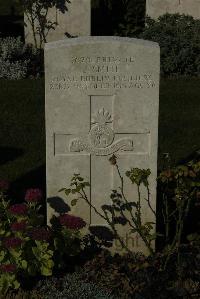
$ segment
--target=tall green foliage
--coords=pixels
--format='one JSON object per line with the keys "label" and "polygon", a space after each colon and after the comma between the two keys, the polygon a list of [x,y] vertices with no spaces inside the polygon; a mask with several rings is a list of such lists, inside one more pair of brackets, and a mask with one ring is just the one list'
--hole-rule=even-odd
{"label": "tall green foliage", "polygon": [[[29,24],[30,24],[33,36],[34,42],[34,46],[37,48],[41,48],[42,44],[46,42],[46,39],[48,35],[49,31],[54,30],[57,25],[59,25],[55,22],[48,18],[48,13],[50,8],[55,8],[64,13],[68,10],[67,5],[68,4],[72,2],[69,0],[15,0],[18,5],[20,6],[24,13],[26,17]],[[39,40],[38,42],[37,36],[39,36]]]}
{"label": "tall green foliage", "polygon": [[156,20],[150,19],[152,18],[147,18],[146,24],[146,28],[140,36],[141,38],[154,41],[159,43],[161,50],[161,74],[166,76],[175,75],[185,75],[200,76],[200,38],[199,40],[200,32],[200,20],[196,20],[191,16],[182,15],[178,14],[165,14]]}
{"label": "tall green foliage", "polygon": [[[145,12],[145,0],[92,0],[93,17],[94,21],[92,22],[93,26],[92,30],[95,35],[112,35],[127,36],[127,33],[130,32],[137,34],[141,31],[144,26]],[[101,18],[103,14],[104,18]]]}

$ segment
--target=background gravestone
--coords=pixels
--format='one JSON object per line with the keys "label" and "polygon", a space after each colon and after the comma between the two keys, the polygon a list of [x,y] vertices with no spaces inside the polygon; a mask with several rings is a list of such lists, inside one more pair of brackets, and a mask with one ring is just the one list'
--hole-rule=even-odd
{"label": "background gravestone", "polygon": [[[116,189],[120,184],[115,168],[108,161],[114,152],[117,157],[122,174],[131,167],[150,168],[152,173],[150,177],[150,188],[152,205],[155,209],[156,199],[157,153],[158,117],[159,89],[159,46],[155,43],[141,40],[113,37],[88,37],[86,38],[78,38],[46,44],[45,49],[46,105],[46,119],[47,197],[54,198],[61,195],[58,190],[68,185],[73,174],[78,172],[91,183],[91,188],[88,192],[88,197],[96,208],[100,209],[103,204],[110,203],[110,194],[112,189]],[[90,210],[86,204],[79,202],[72,212],[82,217],[92,225],[102,225],[102,219]],[[126,229],[122,227],[121,235],[127,239],[128,246],[136,250],[144,250],[143,242],[135,236],[131,238],[127,234]],[[155,221],[153,214],[144,199],[142,203],[143,220]],[[125,191],[129,200],[133,200],[137,193],[127,178],[125,186]],[[53,210],[49,205],[48,210],[48,220],[54,214]],[[146,193],[142,190],[142,196],[146,197]]]}
{"label": "background gravestone", "polygon": [[150,16],[151,18],[155,18],[155,19],[162,15],[166,13],[170,13],[173,14],[178,13],[188,15],[190,15],[199,20],[200,16],[200,0],[147,0],[146,5],[146,15]]}
{"label": "background gravestone", "polygon": [[[58,24],[54,30],[50,30],[47,37],[47,42],[55,41],[63,39],[69,36],[86,36],[90,35],[91,31],[91,5],[90,0],[72,0],[70,4],[67,5],[68,9],[64,14],[54,8],[50,9],[47,18],[53,22],[57,22]],[[33,39],[33,35],[30,26],[29,21],[28,23],[25,16],[25,39],[26,43],[33,43],[34,45]]]}

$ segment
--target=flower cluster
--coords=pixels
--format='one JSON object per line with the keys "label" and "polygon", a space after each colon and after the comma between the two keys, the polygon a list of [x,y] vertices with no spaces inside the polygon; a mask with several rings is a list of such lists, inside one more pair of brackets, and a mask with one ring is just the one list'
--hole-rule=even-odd
{"label": "flower cluster", "polygon": [[47,228],[41,227],[42,228],[37,227],[39,228],[35,228],[30,231],[29,234],[31,238],[37,241],[48,241],[51,236],[51,232],[46,229]]}
{"label": "flower cluster", "polygon": [[16,237],[6,237],[3,242],[4,245],[7,249],[14,248],[21,246],[22,242],[22,240],[20,238]]}
{"label": "flower cluster", "polygon": [[28,202],[37,202],[41,200],[42,198],[42,193],[40,189],[28,189],[25,195],[25,200]]}
{"label": "flower cluster", "polygon": [[0,191],[7,191],[9,188],[9,182],[5,180],[0,180]]}
{"label": "flower cluster", "polygon": [[17,267],[13,264],[2,264],[4,265],[0,265],[0,271],[7,273],[11,273],[15,272],[16,268]]}
{"label": "flower cluster", "polygon": [[24,220],[20,222],[15,222],[11,224],[11,230],[14,232],[25,231],[27,226],[27,222]]}
{"label": "flower cluster", "polygon": [[60,216],[59,215],[59,220],[61,225],[66,227],[70,229],[80,229],[84,227],[85,227],[86,223],[85,222],[82,218],[67,214],[65,214]]}
{"label": "flower cluster", "polygon": [[19,216],[23,216],[27,215],[28,208],[26,204],[15,204],[11,206],[10,205],[9,211],[11,214]]}

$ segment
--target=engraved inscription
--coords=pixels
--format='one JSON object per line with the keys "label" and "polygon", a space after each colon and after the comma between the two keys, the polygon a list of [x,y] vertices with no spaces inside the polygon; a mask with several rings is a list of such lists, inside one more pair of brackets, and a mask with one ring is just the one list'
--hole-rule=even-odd
{"label": "engraved inscription", "polygon": [[128,75],[124,74],[111,75],[109,72],[109,75],[86,75],[82,74],[74,76],[74,75],[68,76],[70,75],[61,75],[54,78],[50,81],[49,88],[52,90],[66,90],[71,88],[86,89],[107,89],[111,88],[118,89],[128,89],[137,88],[141,89],[146,88],[155,88],[155,82],[151,74],[135,75]]}
{"label": "engraved inscription", "polygon": [[135,62],[135,58],[131,56],[129,57],[104,56],[100,57],[100,56],[95,57],[84,56],[80,57],[72,57],[72,63],[96,63],[108,63],[108,64],[112,63],[116,64],[121,63],[133,63]]}
{"label": "engraved inscription", "polygon": [[135,57],[116,57],[104,56],[102,57],[72,57],[71,62],[72,66],[76,66],[71,73],[72,74],[66,73],[58,74],[50,80],[49,85],[49,90],[66,90],[71,88],[84,89],[118,89],[132,89],[155,88],[155,81],[152,74],[148,73],[139,74],[136,69],[133,72],[133,67],[135,64]]}

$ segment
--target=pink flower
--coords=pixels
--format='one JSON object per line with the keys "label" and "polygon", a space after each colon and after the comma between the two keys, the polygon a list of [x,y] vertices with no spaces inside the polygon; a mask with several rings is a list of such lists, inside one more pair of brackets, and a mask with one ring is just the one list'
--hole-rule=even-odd
{"label": "pink flower", "polygon": [[0,271],[8,273],[12,273],[15,272],[16,268],[17,267],[13,264],[4,264],[0,266]]}
{"label": "pink flower", "polygon": [[0,180],[0,190],[5,191],[7,191],[9,188],[9,182],[5,180]]}
{"label": "pink flower", "polygon": [[27,214],[28,208],[26,204],[15,204],[11,206],[10,205],[9,212],[14,215],[20,215],[18,216],[22,215],[23,216]]}
{"label": "pink flower", "polygon": [[70,229],[80,229],[84,227],[85,227],[86,223],[85,222],[82,218],[67,214],[63,215],[62,214],[59,218],[60,223],[61,225],[66,227]]}
{"label": "pink flower", "polygon": [[44,228],[35,228],[30,231],[30,235],[32,239],[39,241],[45,241],[49,240],[49,239],[51,236],[51,232],[47,230],[47,229],[43,227]]}
{"label": "pink flower", "polygon": [[14,248],[18,247],[22,244],[22,240],[20,238],[14,237],[9,237],[5,238],[3,242],[4,246],[8,249],[10,248]]}
{"label": "pink flower", "polygon": [[25,196],[25,200],[28,202],[37,202],[41,200],[42,198],[42,193],[40,189],[28,189],[26,192]]}
{"label": "pink flower", "polygon": [[18,222],[16,222],[12,223],[11,228],[11,229],[13,232],[24,231],[25,230],[27,225],[26,221],[22,220],[24,221]]}

